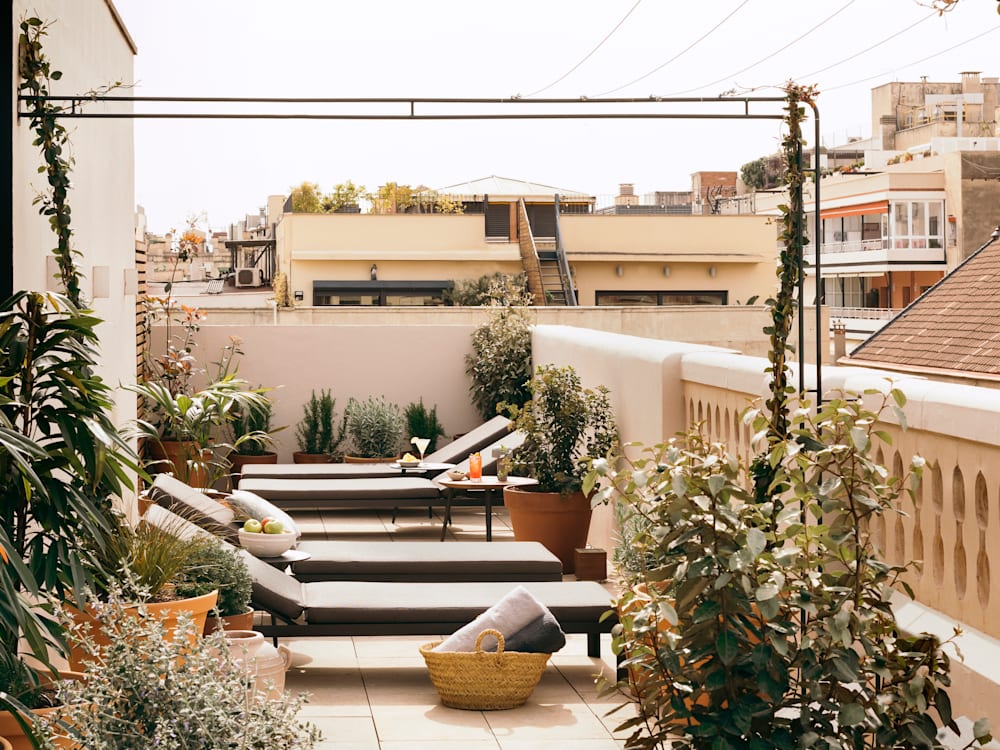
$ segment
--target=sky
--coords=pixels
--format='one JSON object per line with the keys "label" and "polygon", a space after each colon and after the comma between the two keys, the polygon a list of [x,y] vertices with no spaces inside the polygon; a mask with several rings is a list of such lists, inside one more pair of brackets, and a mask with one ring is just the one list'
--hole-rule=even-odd
{"label": "sky", "polygon": [[[113,0],[139,50],[135,60],[135,95],[203,97],[446,98],[717,97],[728,91],[743,96],[778,96],[785,81],[818,85],[821,139],[828,146],[871,135],[871,88],[895,81],[958,81],[962,70],[1000,77],[1000,21],[995,0],[962,0],[943,17],[917,0],[510,0],[498,3],[451,0],[170,0]],[[150,232],[163,233],[201,214],[204,228],[222,230],[304,181],[316,182],[324,192],[348,180],[372,190],[387,182],[440,188],[496,174],[599,196],[616,195],[620,183],[633,183],[636,194],[689,189],[691,172],[738,171],[742,164],[777,150],[782,132],[776,120],[561,120],[453,121],[135,120],[136,202],[144,207]],[[714,104],[667,108],[645,102],[631,105],[630,112],[734,112]],[[259,104],[228,108],[229,112],[320,112],[300,103],[279,111]],[[166,108],[174,112],[209,111],[176,102]],[[754,112],[780,113],[780,104],[755,105]],[[166,111],[162,105],[135,104],[136,112]],[[378,110],[400,115],[409,110],[398,105]]]}

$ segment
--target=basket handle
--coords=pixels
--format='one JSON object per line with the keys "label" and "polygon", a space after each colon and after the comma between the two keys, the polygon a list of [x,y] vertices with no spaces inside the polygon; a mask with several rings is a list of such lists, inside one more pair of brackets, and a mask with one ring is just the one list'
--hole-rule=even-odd
{"label": "basket handle", "polygon": [[493,636],[498,640],[497,655],[498,662],[504,653],[505,645],[504,635],[499,631],[495,629],[484,629],[479,635],[476,641],[475,648],[477,653],[482,652],[482,643],[487,636]]}

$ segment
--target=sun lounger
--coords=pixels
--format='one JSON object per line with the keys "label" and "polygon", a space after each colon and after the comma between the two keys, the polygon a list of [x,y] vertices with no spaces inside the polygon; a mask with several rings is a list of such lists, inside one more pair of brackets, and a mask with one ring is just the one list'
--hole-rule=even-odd
{"label": "sun lounger", "polygon": [[[301,581],[323,581],[332,580],[420,582],[447,581],[561,581],[562,569],[559,559],[540,544],[533,542],[457,542],[445,544],[415,541],[391,542],[305,540],[297,542],[296,551],[309,554],[309,559],[290,561],[287,568]],[[174,525],[183,519],[238,546],[238,538],[235,532],[237,518],[232,508],[168,475],[160,475],[154,483],[149,495],[159,504],[155,512],[147,513],[150,521]],[[288,518],[289,529],[295,531],[294,518]],[[276,515],[272,510],[261,515]]]}
{"label": "sun lounger", "polygon": [[272,638],[325,636],[448,635],[472,620],[493,605],[518,585],[522,585],[554,614],[564,632],[587,634],[589,656],[600,657],[600,634],[609,632],[617,620],[612,616],[604,617],[612,609],[611,596],[599,583],[587,581],[547,582],[372,582],[350,581],[302,582],[271,567],[244,552],[253,580],[253,601],[255,608],[271,614],[271,623],[255,625],[255,629]]}
{"label": "sun lounger", "polygon": [[[418,477],[318,479],[302,479],[247,477],[240,480],[239,489],[251,492],[266,499],[286,511],[350,509],[394,509],[400,507],[424,507],[445,506],[445,525],[449,521],[451,504],[456,494],[435,481],[448,475],[443,473],[432,479]],[[523,434],[515,431],[481,449],[484,473],[488,474],[495,470],[496,461],[492,451],[502,445],[512,450],[523,441]],[[468,471],[468,459],[455,465]],[[443,539],[447,527],[443,525],[441,535]]]}
{"label": "sun lounger", "polygon": [[[401,470],[386,463],[370,464],[321,463],[317,464],[253,464],[245,466],[242,471],[242,479],[327,479],[368,478],[413,478],[414,470],[408,469],[406,474],[401,475]],[[503,439],[509,432],[510,420],[503,416],[498,415],[424,457],[424,464],[458,464],[467,458],[469,454],[479,451]]]}
{"label": "sun lounger", "polygon": [[[252,577],[252,606],[270,615],[270,623],[258,624],[254,628],[276,641],[280,637],[408,635],[449,635],[489,608],[517,586],[522,585],[555,616],[564,632],[587,634],[589,655],[600,657],[600,635],[610,631],[616,620],[606,614],[612,609],[611,596],[600,584],[588,581],[547,581],[539,582],[503,581],[397,582],[352,580],[303,582],[244,551],[239,550]],[[207,534],[205,530],[159,506],[152,506],[146,513],[147,521],[175,530],[179,534]],[[467,542],[427,547],[463,547]]]}

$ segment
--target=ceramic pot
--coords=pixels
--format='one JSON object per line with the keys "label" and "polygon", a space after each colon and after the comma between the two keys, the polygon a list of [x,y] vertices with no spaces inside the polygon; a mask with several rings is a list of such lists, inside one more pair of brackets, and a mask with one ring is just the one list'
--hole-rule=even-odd
{"label": "ceramic pot", "polygon": [[538,492],[508,486],[504,488],[504,503],[507,509],[515,538],[520,541],[536,541],[541,543],[561,560],[563,573],[573,573],[575,569],[574,549],[586,546],[592,513],[589,499],[581,492],[572,493],[564,498],[560,493]]}
{"label": "ceramic pot", "polygon": [[[203,631],[208,613],[214,608],[218,597],[218,590],[201,596],[164,602],[148,603],[144,605],[148,615],[163,621],[165,637],[172,638],[178,623],[178,617],[181,612],[190,612],[197,634]],[[72,628],[81,630],[88,627],[89,636],[98,648],[98,657],[111,642],[110,638],[103,630],[108,624],[99,620],[89,612],[82,612],[71,607],[66,607],[73,619]],[[70,668],[75,671],[85,671],[85,663],[96,658],[78,644],[71,643],[69,659]],[[129,609],[130,612],[138,612],[138,605]]]}
{"label": "ceramic pot", "polygon": [[267,452],[257,455],[245,455],[236,453],[232,453],[227,457],[230,465],[229,474],[229,479],[231,488],[236,488],[241,477],[243,466],[251,464],[277,464],[278,460],[278,456],[276,452]]}
{"label": "ceramic pot", "polygon": [[[14,715],[7,711],[0,710],[0,741],[0,750],[34,750],[35,746],[24,733],[20,725]],[[59,671],[60,679],[69,679],[82,681],[86,679],[86,675],[80,672],[72,671]],[[34,709],[33,713],[43,718],[50,717],[59,711],[59,707]],[[79,746],[64,738],[55,739],[55,746],[59,748],[73,748]]]}
{"label": "ceramic pot", "polygon": [[327,454],[313,454],[300,451],[293,452],[293,463],[299,464],[330,463],[330,456]]}
{"label": "ceramic pot", "polygon": [[284,689],[285,675],[291,663],[291,653],[287,646],[279,645],[276,649],[261,633],[251,630],[234,630],[225,632],[225,638],[235,661],[247,671],[248,677],[252,677],[258,690],[267,691],[269,699],[279,699]]}
{"label": "ceramic pot", "polygon": [[389,463],[395,462],[398,456],[380,457],[373,458],[367,457],[363,457],[348,455],[343,456],[344,463],[355,464],[366,464]]}

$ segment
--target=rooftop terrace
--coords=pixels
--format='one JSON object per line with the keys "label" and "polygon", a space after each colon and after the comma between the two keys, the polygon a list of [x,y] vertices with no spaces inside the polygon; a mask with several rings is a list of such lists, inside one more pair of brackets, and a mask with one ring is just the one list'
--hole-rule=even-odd
{"label": "rooftop terrace", "polygon": [[[443,707],[429,678],[418,647],[435,639],[426,637],[335,637],[286,640],[294,658],[286,679],[286,690],[310,692],[311,698],[299,716],[319,726],[325,737],[316,750],[529,750],[534,749],[612,750],[624,746],[612,734],[619,715],[605,716],[616,704],[613,699],[598,697],[594,675],[603,670],[610,673],[614,663],[609,636],[603,636],[601,660],[588,657],[585,636],[570,636],[565,648],[553,656],[537,688],[524,706],[504,711],[469,711]],[[400,510],[394,524],[390,513],[342,511],[326,513],[296,513],[302,532],[311,539],[421,540],[438,545],[441,517],[429,518],[423,509]],[[484,539],[483,510],[463,507],[454,513],[447,543]],[[494,541],[501,544],[514,538],[502,508],[494,516]]]}

